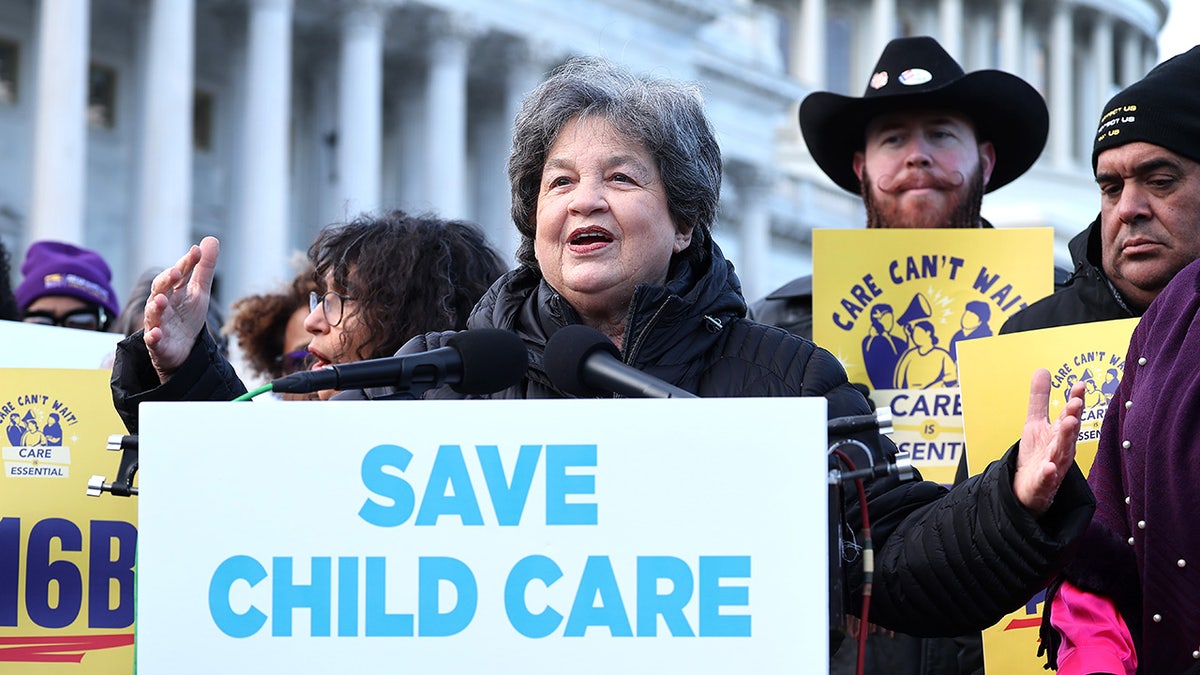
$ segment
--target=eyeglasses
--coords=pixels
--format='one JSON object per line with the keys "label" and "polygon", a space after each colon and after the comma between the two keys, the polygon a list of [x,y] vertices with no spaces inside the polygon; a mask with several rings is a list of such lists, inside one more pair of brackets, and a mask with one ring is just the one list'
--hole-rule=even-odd
{"label": "eyeglasses", "polygon": [[107,316],[103,308],[85,309],[71,311],[61,315],[42,310],[27,311],[21,321],[28,323],[49,326],[55,326],[92,331],[103,331]]}
{"label": "eyeglasses", "polygon": [[305,370],[311,355],[306,349],[296,350],[276,357],[275,362],[280,365],[281,373],[286,375]]}
{"label": "eyeglasses", "polygon": [[334,291],[329,291],[319,295],[315,291],[311,291],[309,299],[310,312],[315,311],[318,305],[322,306],[326,321],[331,327],[337,327],[344,317],[343,313],[345,303],[356,299],[338,293]]}

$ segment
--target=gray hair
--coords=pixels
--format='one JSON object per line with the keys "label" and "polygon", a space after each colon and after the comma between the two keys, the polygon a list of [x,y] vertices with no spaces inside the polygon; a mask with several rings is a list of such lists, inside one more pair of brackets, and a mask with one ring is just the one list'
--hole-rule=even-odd
{"label": "gray hair", "polygon": [[525,97],[514,122],[513,147],[507,164],[512,194],[512,217],[522,239],[516,256],[521,265],[539,270],[534,251],[536,209],[542,172],[549,150],[568,121],[578,117],[596,117],[609,122],[620,132],[642,145],[655,160],[665,189],[668,208],[676,228],[693,228],[691,245],[679,255],[700,263],[707,259],[712,228],[718,208],[722,172],[721,155],[713,129],[704,112],[699,87],[678,82],[638,77],[600,58],[580,57],[567,61]]}

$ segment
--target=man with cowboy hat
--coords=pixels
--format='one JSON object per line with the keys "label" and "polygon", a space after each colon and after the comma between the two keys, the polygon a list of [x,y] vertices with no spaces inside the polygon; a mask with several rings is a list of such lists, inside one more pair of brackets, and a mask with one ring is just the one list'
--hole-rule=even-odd
{"label": "man with cowboy hat", "polygon": [[[1015,180],[1034,163],[1044,147],[1048,130],[1048,113],[1043,97],[1020,77],[998,70],[981,70],[968,73],[930,36],[895,38],[884,48],[861,98],[820,91],[807,95],[799,109],[799,122],[805,142],[816,163],[838,186],[863,198],[869,228],[973,228],[992,227],[980,215],[982,196]],[[754,319],[812,338],[812,278],[805,275],[786,284],[750,307]]]}
{"label": "man with cowboy hat", "polygon": [[[822,171],[842,189],[863,197],[868,228],[979,228],[992,226],[979,215],[983,195],[1010,183],[1030,168],[1043,150],[1048,132],[1048,111],[1043,97],[1023,79],[998,69],[967,72],[930,36],[896,38],[886,45],[860,98],[821,91],[808,94],[799,107],[799,124],[809,152]],[[962,673],[982,668],[982,655],[977,636],[970,639],[962,653],[947,641],[922,644],[915,638],[897,634],[894,638],[877,633],[871,636],[871,660],[878,672],[907,671],[944,672],[949,666]],[[812,276],[800,276],[752,305],[749,315],[761,322],[776,325],[807,338],[812,338]],[[853,649],[842,649],[831,665],[831,673],[848,669]],[[1066,272],[1056,270],[1056,281],[1065,280]],[[965,479],[965,463],[958,472]]]}

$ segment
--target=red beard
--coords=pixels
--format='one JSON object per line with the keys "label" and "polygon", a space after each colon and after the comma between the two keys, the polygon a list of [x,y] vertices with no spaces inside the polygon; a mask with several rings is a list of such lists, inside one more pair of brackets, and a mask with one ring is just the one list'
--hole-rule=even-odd
{"label": "red beard", "polygon": [[[877,196],[872,179],[864,168],[862,179],[862,196],[867,215],[867,227],[887,229],[918,228],[976,228],[981,226],[980,211],[984,187],[981,173],[978,168],[971,176],[964,177],[934,174],[923,170],[906,172],[893,179],[881,196]],[[940,192],[927,199],[903,199],[904,191],[918,188],[936,189]]]}

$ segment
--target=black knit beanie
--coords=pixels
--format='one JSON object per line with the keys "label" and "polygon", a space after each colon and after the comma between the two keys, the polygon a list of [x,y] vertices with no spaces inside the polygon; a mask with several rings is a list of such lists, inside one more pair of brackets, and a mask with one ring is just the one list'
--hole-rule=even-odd
{"label": "black knit beanie", "polygon": [[1092,156],[1093,173],[1096,168],[1099,154],[1105,150],[1134,142],[1145,142],[1165,148],[1183,157],[1200,162],[1200,45],[1157,65],[1143,78],[1115,95],[1105,107],[1097,133]]}

